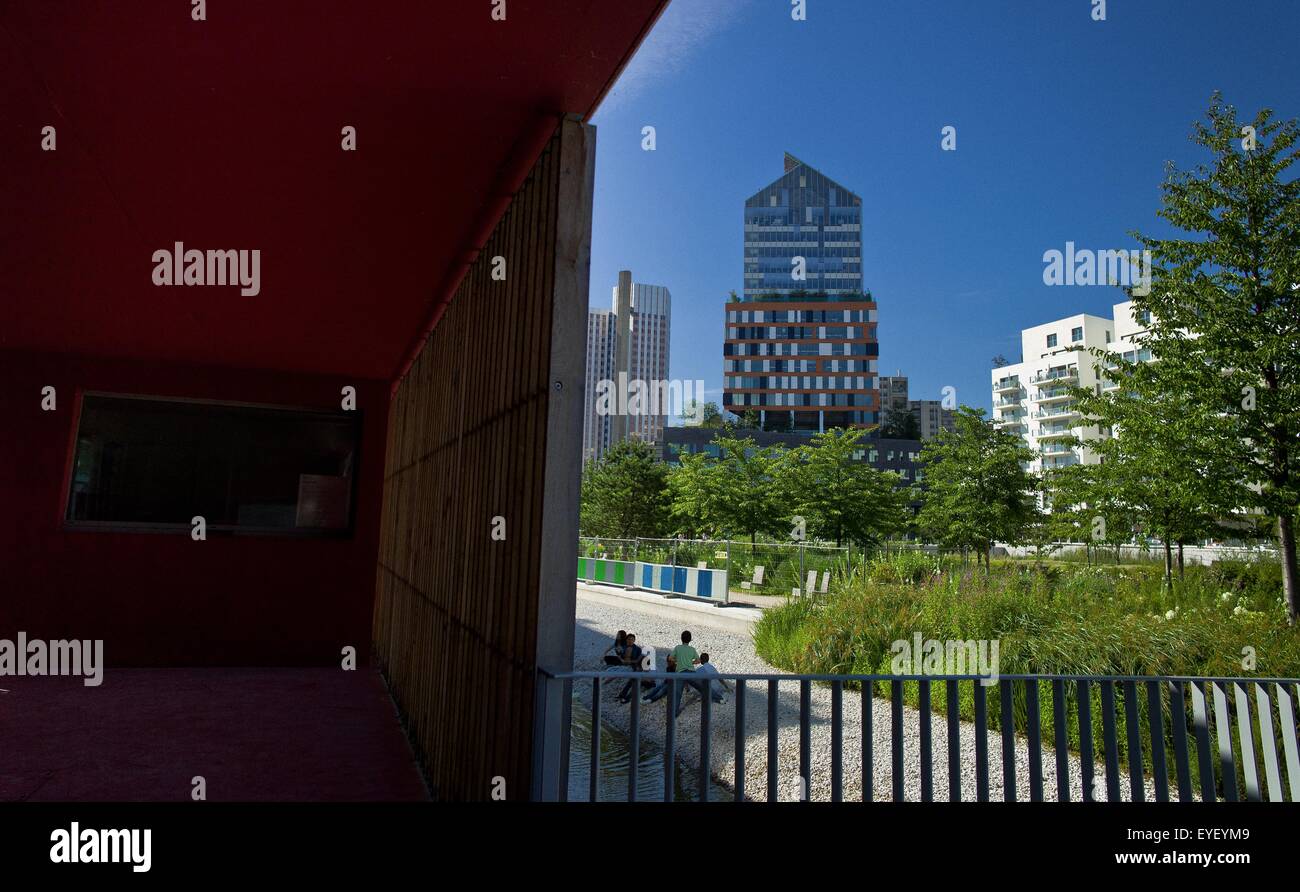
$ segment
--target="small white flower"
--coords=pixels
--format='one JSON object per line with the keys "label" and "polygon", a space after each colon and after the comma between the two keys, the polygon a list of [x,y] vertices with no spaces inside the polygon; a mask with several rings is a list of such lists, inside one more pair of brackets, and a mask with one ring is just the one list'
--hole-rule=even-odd
{"label": "small white flower", "polygon": [[1167,611],[1165,615],[1165,620],[1173,620],[1176,614],[1176,610],[1172,610]]}
{"label": "small white flower", "polygon": [[1244,605],[1238,605],[1233,612],[1234,615],[1241,615],[1247,612]]}
{"label": "small white flower", "polygon": [[1225,603],[1230,601],[1232,597],[1231,592],[1223,592],[1220,597],[1221,601]]}

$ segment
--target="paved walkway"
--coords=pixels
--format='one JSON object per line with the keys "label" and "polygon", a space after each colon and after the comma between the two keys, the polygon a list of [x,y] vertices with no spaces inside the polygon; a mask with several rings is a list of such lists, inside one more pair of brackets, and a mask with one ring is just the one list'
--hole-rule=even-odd
{"label": "paved walkway", "polygon": [[0,677],[0,756],[0,801],[190,801],[193,777],[204,777],[208,801],[419,801],[427,795],[384,684],[374,670],[308,669],[108,669],[100,687],[84,687],[80,678]]}

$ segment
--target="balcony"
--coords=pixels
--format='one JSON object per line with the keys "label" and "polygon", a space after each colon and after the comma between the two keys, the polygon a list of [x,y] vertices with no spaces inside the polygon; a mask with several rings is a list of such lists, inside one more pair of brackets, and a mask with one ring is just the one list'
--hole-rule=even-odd
{"label": "balcony", "polygon": [[1042,457],[1047,458],[1062,457],[1072,455],[1073,451],[1071,447],[1063,443],[1057,442],[1048,442],[1040,447],[1039,453]]}
{"label": "balcony", "polygon": [[1061,440],[1075,436],[1071,428],[1061,428],[1057,429],[1040,427],[1036,438],[1041,441],[1052,440]]}
{"label": "balcony", "polygon": [[1038,373],[1031,377],[1030,382],[1036,384],[1044,382],[1078,380],[1078,366],[1073,366],[1052,368],[1045,372]]}
{"label": "balcony", "polygon": [[1078,417],[1082,415],[1077,408],[1070,406],[1063,407],[1047,410],[1042,410],[1031,413],[1029,417],[1034,419]]}
{"label": "balcony", "polygon": [[1018,407],[1022,405],[1023,401],[1021,398],[995,398],[993,402],[994,408],[1003,408]]}
{"label": "balcony", "polygon": [[993,389],[994,393],[1003,393],[1021,390],[1021,384],[1018,377],[1011,377],[1002,379],[994,384]]}
{"label": "balcony", "polygon": [[1040,404],[1053,403],[1057,403],[1071,399],[1074,395],[1065,389],[1051,389],[1049,390],[1039,390],[1037,395],[1034,400]]}

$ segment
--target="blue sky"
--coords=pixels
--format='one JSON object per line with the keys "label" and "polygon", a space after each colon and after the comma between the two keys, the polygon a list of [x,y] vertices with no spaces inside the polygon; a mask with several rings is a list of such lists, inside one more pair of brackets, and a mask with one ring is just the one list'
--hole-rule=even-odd
{"label": "blue sky", "polygon": [[[708,400],[720,401],[725,300],[742,286],[742,201],[781,174],[786,150],[863,196],[864,277],[879,306],[880,373],[909,375],[913,398],[940,398],[943,386],[955,386],[959,402],[989,408],[989,359],[1000,353],[1018,362],[1020,329],[1079,312],[1107,315],[1123,293],[1108,287],[1048,287],[1042,283],[1043,252],[1071,241],[1090,249],[1134,247],[1130,232],[1166,233],[1156,214],[1166,161],[1187,169],[1204,157],[1187,137],[1217,88],[1244,118],[1266,105],[1283,118],[1300,117],[1300,3],[1295,0],[1108,0],[1105,22],[1091,20],[1092,0],[807,0],[807,21],[792,21],[790,0],[674,0],[593,119],[598,131],[591,304],[607,309],[618,269],[629,268],[637,281],[668,286],[673,296],[671,371],[673,378],[705,380]],[[943,126],[957,127],[957,151],[940,150]],[[656,127],[657,150],[641,150],[641,128]]]}

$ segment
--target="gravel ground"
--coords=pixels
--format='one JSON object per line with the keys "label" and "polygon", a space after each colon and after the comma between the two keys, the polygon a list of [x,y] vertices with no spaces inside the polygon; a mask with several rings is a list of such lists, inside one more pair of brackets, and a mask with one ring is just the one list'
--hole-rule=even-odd
{"label": "gravel ground", "polygon": [[[637,610],[634,602],[624,609],[590,600],[578,593],[575,638],[575,670],[602,669],[601,656],[620,628],[636,633],[639,644],[655,646],[660,666],[685,627],[692,630],[694,648],[707,654],[722,673],[781,673],[755,655],[752,637],[681,620],[658,617]],[[800,798],[799,757],[799,685],[795,682],[781,683],[778,696],[778,799],[792,802]],[[767,685],[750,681],[746,690],[745,790],[748,798],[767,799]],[[829,686],[813,684],[811,708],[811,800],[830,801],[832,691]],[[860,691],[843,692],[843,797],[846,802],[862,800],[861,753],[862,704]],[[735,788],[735,697],[729,694],[726,703],[712,705],[711,771],[718,780]],[[878,697],[872,701],[873,792],[876,800],[892,800],[891,703]],[[903,752],[905,800],[921,800],[919,711],[905,705]],[[687,764],[698,765],[700,749],[700,711],[697,694],[690,688],[683,696],[685,705],[676,727],[676,751]],[[933,794],[935,801],[949,800],[947,722],[943,715],[931,714]],[[960,722],[961,800],[976,800],[975,728],[972,723]],[[1001,733],[988,733],[989,800],[1004,801]],[[654,704],[640,704],[641,735],[663,743],[669,697]],[[606,685],[602,695],[602,717],[626,731],[630,710],[615,699],[621,685]],[[1029,799],[1029,760],[1027,740],[1016,738],[1016,798]],[[1057,789],[1055,753],[1044,745],[1041,760],[1045,799],[1055,800]],[[1068,757],[1072,801],[1082,800],[1080,761],[1073,753]],[[1101,783],[1095,799],[1105,800],[1104,765],[1098,764],[1094,775]],[[589,705],[590,687],[575,683],[574,697]],[[997,688],[989,688],[989,712],[1000,709]],[[1129,783],[1126,772],[1121,776],[1121,799],[1129,799]],[[1147,798],[1153,798],[1153,785],[1147,780]]]}

